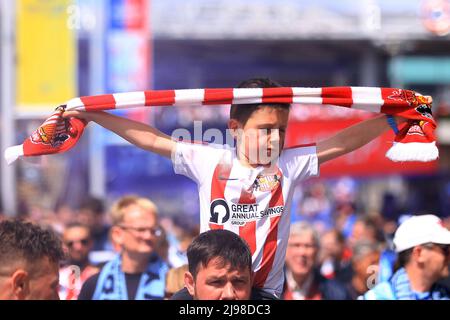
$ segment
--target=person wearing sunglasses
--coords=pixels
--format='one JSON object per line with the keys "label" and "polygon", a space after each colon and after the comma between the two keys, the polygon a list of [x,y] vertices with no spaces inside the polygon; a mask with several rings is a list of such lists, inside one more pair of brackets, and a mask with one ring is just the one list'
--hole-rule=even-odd
{"label": "person wearing sunglasses", "polygon": [[90,263],[89,258],[89,254],[93,247],[93,241],[90,228],[86,225],[78,223],[71,223],[65,229],[63,235],[63,241],[67,256],[67,262],[65,266],[60,269],[60,284],[59,295],[61,300],[77,300],[82,284],[90,277],[99,272],[98,268]]}
{"label": "person wearing sunglasses", "polygon": [[443,278],[448,277],[449,273],[449,260],[450,232],[443,224],[441,219],[434,215],[422,215],[420,216],[413,216],[402,223],[397,230],[394,237],[394,243],[398,256],[396,265],[397,269],[389,281],[379,283],[359,298],[369,300],[450,300],[450,293],[449,289],[436,283]]}
{"label": "person wearing sunglasses", "polygon": [[135,196],[126,196],[116,201],[111,210],[111,218],[113,225],[111,229],[111,238],[119,253],[114,259],[106,264],[98,274],[91,277],[83,284],[78,300],[149,300],[164,299],[165,283],[168,266],[157,254],[157,248],[162,232],[158,220],[158,211],[156,205],[148,199]]}

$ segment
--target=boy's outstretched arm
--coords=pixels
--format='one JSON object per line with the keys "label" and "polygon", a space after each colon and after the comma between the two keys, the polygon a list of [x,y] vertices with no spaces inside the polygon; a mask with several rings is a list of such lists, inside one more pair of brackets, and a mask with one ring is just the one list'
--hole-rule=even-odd
{"label": "boy's outstretched arm", "polygon": [[74,117],[82,119],[88,122],[91,121],[95,122],[101,126],[115,133],[134,145],[141,148],[158,154],[170,158],[174,149],[175,151],[176,142],[171,139],[171,137],[154,128],[142,123],[114,115],[101,111],[95,112],[73,111],[68,111],[63,114],[64,118]]}
{"label": "boy's outstretched arm", "polygon": [[[319,165],[329,160],[331,160],[345,154],[357,149],[365,145],[389,129],[391,129],[387,121],[386,115],[383,115],[364,121],[349,127],[339,132],[333,136],[317,143],[317,152],[319,163]],[[398,125],[399,124],[407,120],[400,117],[394,117]]]}

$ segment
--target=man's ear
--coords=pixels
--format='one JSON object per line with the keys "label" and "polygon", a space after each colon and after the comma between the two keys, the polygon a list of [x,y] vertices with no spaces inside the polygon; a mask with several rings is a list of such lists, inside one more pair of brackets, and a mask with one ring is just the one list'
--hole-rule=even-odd
{"label": "man's ear", "polygon": [[20,300],[24,300],[29,296],[30,292],[30,278],[28,272],[27,272],[22,269],[17,269],[19,270],[15,271],[11,277],[11,282],[13,295],[15,299]]}
{"label": "man's ear", "polygon": [[190,272],[186,271],[184,275],[184,280],[185,286],[192,297],[195,298],[195,281],[193,276]]}
{"label": "man's ear", "polygon": [[116,249],[121,249],[123,244],[123,231],[120,227],[116,226],[113,226],[111,229],[111,239],[114,244],[115,250],[117,245],[119,247]]}
{"label": "man's ear", "polygon": [[423,252],[423,248],[421,246],[417,246],[415,247],[414,247],[412,252],[412,256],[417,263],[423,263],[425,258],[424,257]]}

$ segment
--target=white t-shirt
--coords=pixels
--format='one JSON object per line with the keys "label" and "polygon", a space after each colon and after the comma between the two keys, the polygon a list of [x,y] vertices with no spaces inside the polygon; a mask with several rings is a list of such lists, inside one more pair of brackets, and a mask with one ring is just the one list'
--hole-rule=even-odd
{"label": "white t-shirt", "polygon": [[254,286],[280,297],[283,289],[284,275],[283,269],[289,233],[290,219],[290,214],[289,210],[295,185],[302,180],[319,175],[319,168],[315,145],[311,145],[284,149],[273,169],[267,169],[263,167],[251,168],[243,166],[237,158],[235,149],[220,145],[209,145],[178,142],[175,153],[172,159],[175,173],[184,175],[195,181],[198,185],[200,205],[200,233],[212,229],[222,229],[229,230],[239,235],[246,240],[252,253],[252,268],[255,273]]}

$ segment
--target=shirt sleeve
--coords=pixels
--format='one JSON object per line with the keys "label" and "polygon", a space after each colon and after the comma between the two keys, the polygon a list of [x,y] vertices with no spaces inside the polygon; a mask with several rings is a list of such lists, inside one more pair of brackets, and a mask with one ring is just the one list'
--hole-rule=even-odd
{"label": "shirt sleeve", "polygon": [[285,149],[282,154],[281,159],[284,163],[286,167],[288,174],[291,175],[293,181],[299,182],[307,179],[313,177],[318,177],[320,173],[319,166],[318,158],[316,149],[316,145],[309,145]]}
{"label": "shirt sleeve", "polygon": [[211,145],[181,142],[177,142],[175,152],[172,158],[173,167],[176,174],[184,175],[189,178],[200,184],[204,181],[207,176],[211,174],[215,166],[218,162],[223,154],[224,150],[221,145],[216,147]]}

